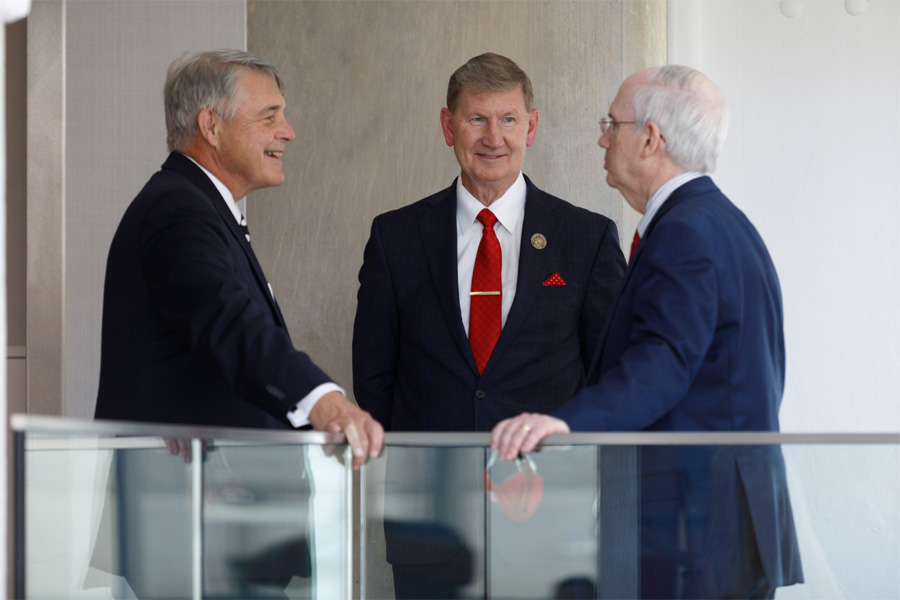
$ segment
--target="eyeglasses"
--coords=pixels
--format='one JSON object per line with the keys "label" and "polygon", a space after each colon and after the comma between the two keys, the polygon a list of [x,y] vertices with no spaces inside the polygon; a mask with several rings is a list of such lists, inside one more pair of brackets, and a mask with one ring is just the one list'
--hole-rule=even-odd
{"label": "eyeglasses", "polygon": [[617,121],[610,117],[603,117],[599,122],[601,129],[601,134],[606,134],[608,130],[612,127],[616,127],[622,124],[632,124],[636,122],[632,121]]}

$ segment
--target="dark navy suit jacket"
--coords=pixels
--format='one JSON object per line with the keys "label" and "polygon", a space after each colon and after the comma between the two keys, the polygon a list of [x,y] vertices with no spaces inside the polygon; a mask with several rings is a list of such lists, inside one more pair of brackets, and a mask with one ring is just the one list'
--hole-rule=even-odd
{"label": "dark navy suit jacket", "polygon": [[[651,222],[625,274],[623,287],[583,390],[556,413],[575,431],[777,431],[785,374],[782,302],[778,279],[766,247],[752,224],[706,176],[679,186]],[[766,446],[725,446],[713,448],[644,448],[641,454],[643,553],[672,558],[675,572],[681,573],[675,597],[746,597],[747,589],[734,588],[747,573],[738,573],[754,560],[761,564],[766,579],[773,587],[803,581],[781,451]]]}
{"label": "dark navy suit jacket", "polygon": [[261,267],[235,219],[210,179],[187,157],[173,152],[128,207],[113,239],[108,258],[104,294],[100,382],[95,418],[220,426],[288,428],[286,416],[312,388],[331,380],[304,354],[295,350]]}
{"label": "dark navy suit jacket", "polygon": [[[526,411],[550,412],[570,398],[582,385],[620,285],[624,264],[615,224],[605,217],[577,207],[541,191],[526,178],[527,187],[516,295],[499,339],[483,374],[479,376],[464,328],[459,305],[457,266],[456,184],[411,205],[380,215],[374,220],[359,276],[360,283],[353,341],[354,392],[357,402],[391,431],[488,431],[499,421]],[[555,271],[564,279],[566,286],[542,286]],[[548,242],[544,249],[537,249],[530,240],[539,232]]]}

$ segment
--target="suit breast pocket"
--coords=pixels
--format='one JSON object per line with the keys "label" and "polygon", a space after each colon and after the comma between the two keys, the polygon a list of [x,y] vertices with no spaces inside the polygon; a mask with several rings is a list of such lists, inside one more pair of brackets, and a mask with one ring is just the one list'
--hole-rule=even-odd
{"label": "suit breast pocket", "polygon": [[533,325],[540,328],[551,327],[559,331],[561,327],[567,328],[576,324],[580,317],[582,298],[576,286],[544,286],[539,290],[534,307],[536,311],[535,317],[539,317],[532,321]]}
{"label": "suit breast pocket", "polygon": [[574,299],[577,293],[575,286],[561,286],[542,286],[538,295],[539,299],[543,300]]}

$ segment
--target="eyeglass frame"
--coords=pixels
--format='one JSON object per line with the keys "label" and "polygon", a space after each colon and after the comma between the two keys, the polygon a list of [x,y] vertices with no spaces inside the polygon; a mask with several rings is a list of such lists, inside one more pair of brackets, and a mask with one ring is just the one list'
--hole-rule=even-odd
{"label": "eyeglass frame", "polygon": [[611,117],[603,117],[599,122],[601,129],[601,134],[604,135],[608,132],[610,128],[616,128],[622,124],[633,124],[637,122],[633,121],[617,121]]}

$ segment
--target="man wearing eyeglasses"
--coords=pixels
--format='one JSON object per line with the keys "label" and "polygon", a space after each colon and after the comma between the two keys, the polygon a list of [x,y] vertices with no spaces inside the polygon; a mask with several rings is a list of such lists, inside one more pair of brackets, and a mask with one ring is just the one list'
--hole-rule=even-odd
{"label": "man wearing eyeglasses", "polygon": [[[551,415],[525,414],[503,421],[492,432],[492,444],[506,460],[533,449],[547,435],[572,431],[779,431],[778,413],[784,387],[785,357],[781,292],[774,265],[756,229],[705,174],[712,172],[726,134],[726,106],[710,79],[688,67],[670,66],[639,71],[625,80],[601,125],[608,185],[618,189],[632,208],[641,213],[623,288],[583,390]],[[803,581],[782,455],[777,445],[704,447],[643,447],[640,454],[641,516],[641,598],[771,598],[776,587]]]}

